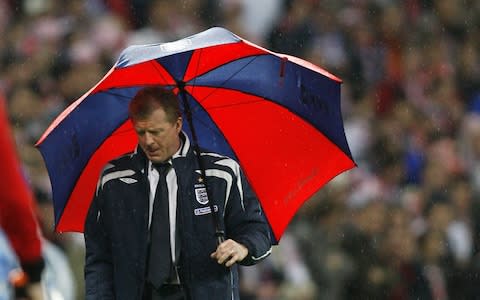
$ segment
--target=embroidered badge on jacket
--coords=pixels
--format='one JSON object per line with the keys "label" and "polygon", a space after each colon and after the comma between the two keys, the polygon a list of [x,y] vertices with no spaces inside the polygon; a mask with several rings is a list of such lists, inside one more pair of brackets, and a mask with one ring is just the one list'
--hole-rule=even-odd
{"label": "embroidered badge on jacket", "polygon": [[[211,209],[208,205],[207,207],[198,208],[194,210],[194,214],[197,216],[199,216],[209,214],[211,213]],[[214,211],[217,212],[218,212],[218,206],[216,205],[214,205]]]}
{"label": "embroidered badge on jacket", "polygon": [[208,202],[208,198],[206,188],[207,187],[203,184],[195,184],[195,194],[197,202],[198,202],[203,205],[206,205]]}

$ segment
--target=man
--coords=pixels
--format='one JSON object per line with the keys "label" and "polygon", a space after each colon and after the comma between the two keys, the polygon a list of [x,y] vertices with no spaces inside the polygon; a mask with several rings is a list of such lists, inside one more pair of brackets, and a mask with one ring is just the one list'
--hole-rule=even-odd
{"label": "man", "polygon": [[[21,271],[11,273],[10,282],[16,289],[17,294],[26,294],[31,299],[38,300],[43,298],[43,289],[40,282],[45,265],[44,259],[42,253],[42,249],[40,229],[34,211],[35,201],[34,196],[27,183],[22,172],[20,161],[15,149],[15,143],[10,125],[8,119],[6,100],[0,94],[0,164],[5,175],[0,182],[0,227],[2,231],[8,239],[8,241],[15,253],[21,266]],[[0,254],[0,267],[5,268],[8,264],[2,260]],[[0,287],[5,284],[2,279],[3,279],[0,273]],[[2,292],[0,289],[0,298],[2,298]]]}
{"label": "man", "polygon": [[[181,131],[182,121],[177,97],[171,92],[159,87],[146,87],[138,92],[130,103],[129,114],[138,137],[138,146],[134,153],[126,155],[107,164],[99,181],[97,191],[89,210],[85,226],[86,258],[85,270],[87,299],[239,299],[237,263],[244,265],[251,265],[266,257],[271,250],[268,226],[261,212],[260,206],[238,165],[234,160],[214,153],[202,153],[201,158],[206,171],[210,200],[206,196],[206,186],[199,170],[197,158],[186,135]],[[225,232],[226,240],[218,246],[209,200],[213,202],[221,227]]]}

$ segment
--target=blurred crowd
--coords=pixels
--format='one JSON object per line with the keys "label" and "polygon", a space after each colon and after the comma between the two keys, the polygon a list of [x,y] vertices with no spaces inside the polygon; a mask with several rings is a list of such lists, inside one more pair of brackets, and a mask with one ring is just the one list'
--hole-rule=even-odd
{"label": "blurred crowd", "polygon": [[263,264],[241,269],[243,299],[476,299],[480,292],[480,1],[472,0],[152,0],[0,0],[0,94],[7,100],[10,118],[26,177],[36,196],[39,220],[55,261],[66,260],[67,264],[50,268],[53,286],[57,285],[56,299],[83,299],[83,237],[79,234],[54,234],[50,184],[42,158],[33,145],[56,115],[93,86],[112,66],[122,49],[131,44],[167,42],[193,34],[213,26],[222,26],[244,38],[275,51],[300,57],[319,65],[342,79],[342,107],[347,138],[358,167],[337,177],[305,204],[270,257]]}

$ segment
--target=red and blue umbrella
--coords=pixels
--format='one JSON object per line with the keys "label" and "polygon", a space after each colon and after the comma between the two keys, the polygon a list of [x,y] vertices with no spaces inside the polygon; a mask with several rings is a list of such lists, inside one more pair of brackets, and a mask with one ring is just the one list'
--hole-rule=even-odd
{"label": "red and blue umbrella", "polygon": [[137,140],[127,113],[129,102],[140,88],[151,85],[160,85],[180,91],[191,111],[192,123],[184,122],[184,131],[191,136],[193,126],[200,147],[234,158],[239,162],[260,202],[276,239],[278,241],[299,207],[332,178],[355,166],[345,136],[340,105],[340,79],[317,66],[296,57],[275,53],[251,43],[222,28],[216,27],[175,42],[127,47],[114,66],[97,85],[68,107],[50,126],[37,143],[45,161],[52,185],[56,231],[82,231],[85,217],[96,188],[96,184],[102,168],[111,159],[134,150]]}

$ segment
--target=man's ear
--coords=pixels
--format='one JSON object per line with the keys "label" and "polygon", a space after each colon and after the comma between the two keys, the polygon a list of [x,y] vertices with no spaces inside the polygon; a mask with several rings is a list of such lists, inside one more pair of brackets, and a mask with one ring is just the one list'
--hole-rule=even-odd
{"label": "man's ear", "polygon": [[183,123],[183,121],[182,117],[178,117],[177,121],[176,122],[176,127],[177,125],[176,129],[178,133],[181,131]]}

